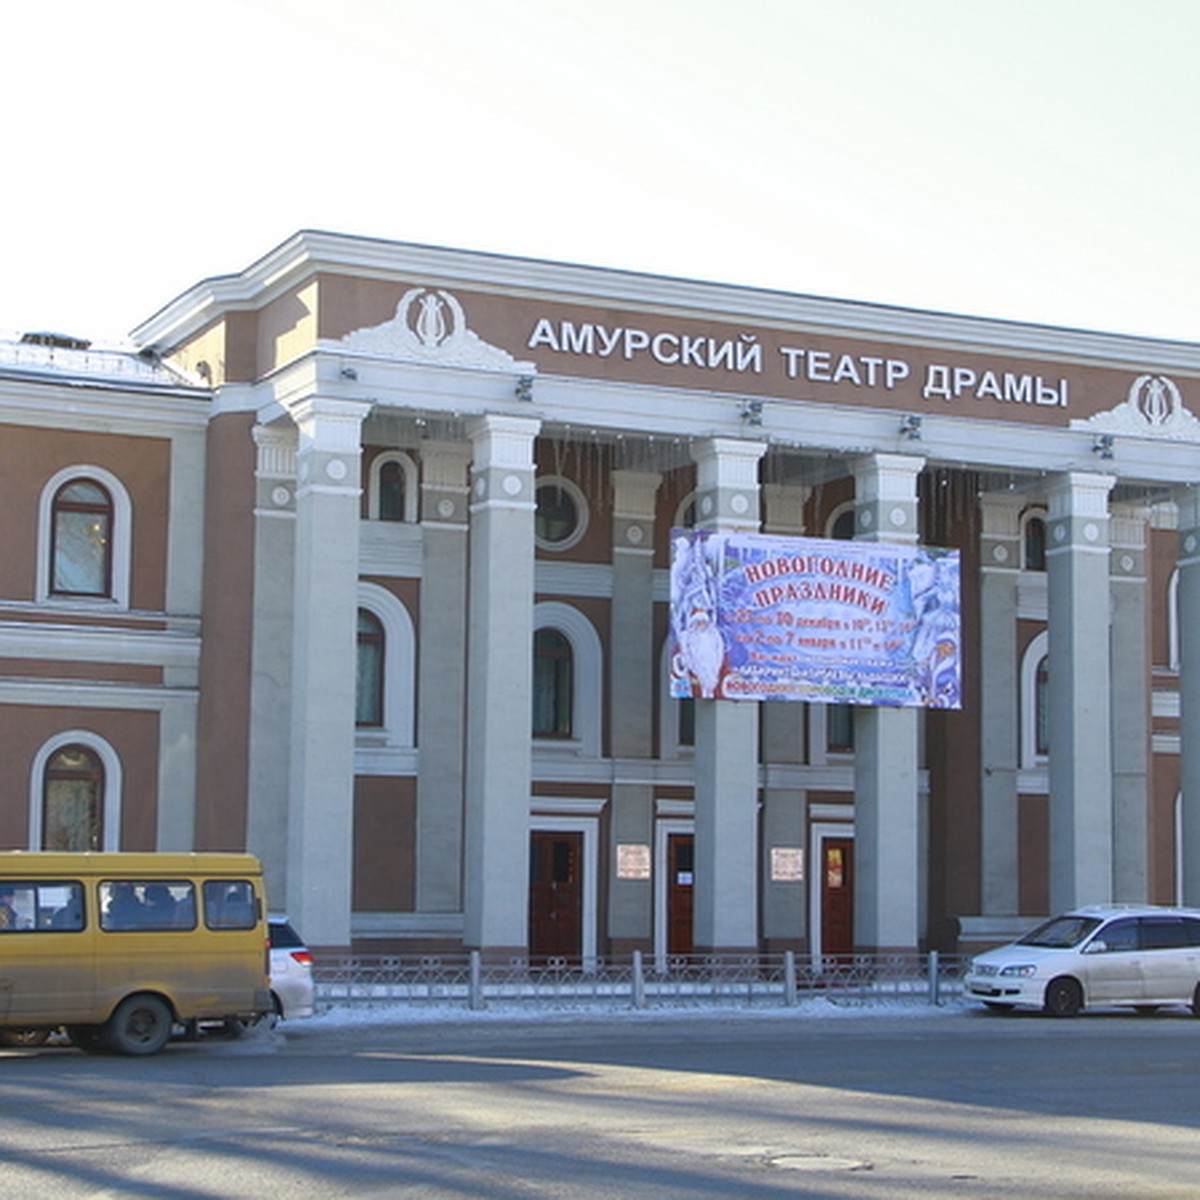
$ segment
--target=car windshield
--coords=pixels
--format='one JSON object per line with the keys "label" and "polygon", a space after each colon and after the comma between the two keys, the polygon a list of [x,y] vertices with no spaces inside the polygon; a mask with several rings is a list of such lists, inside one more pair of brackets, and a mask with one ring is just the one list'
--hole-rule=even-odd
{"label": "car windshield", "polygon": [[1060,916],[1050,920],[1019,939],[1018,944],[1047,948],[1072,948],[1078,945],[1102,923],[1095,917],[1075,916]]}

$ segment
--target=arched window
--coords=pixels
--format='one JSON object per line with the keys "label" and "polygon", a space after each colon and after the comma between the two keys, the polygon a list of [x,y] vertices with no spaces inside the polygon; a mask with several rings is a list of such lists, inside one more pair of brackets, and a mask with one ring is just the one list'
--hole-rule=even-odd
{"label": "arched window", "polygon": [[1043,509],[1029,511],[1022,518],[1022,566],[1024,570],[1042,572],[1046,571],[1046,527]]}
{"label": "arched window", "polygon": [[1043,630],[1034,637],[1022,655],[1020,670],[1020,756],[1022,769],[1044,768],[1050,749],[1049,728],[1049,631]]}
{"label": "arched window", "polygon": [[385,640],[382,623],[372,612],[360,608],[358,612],[356,712],[356,726],[378,728],[384,724]]}
{"label": "arched window", "polygon": [[103,850],[105,772],[100,758],[89,746],[70,744],[59,748],[47,758],[44,769],[42,791],[41,849],[49,851],[81,852]]}
{"label": "arched window", "polygon": [[387,521],[403,521],[405,512],[405,473],[400,463],[393,460],[382,465],[379,475],[379,519]]}
{"label": "arched window", "polygon": [[81,605],[102,604],[129,607],[133,513],[131,499],[121,480],[104,468],[94,464],[76,464],[63,468],[45,481],[39,498],[36,591],[36,602]]}
{"label": "arched window", "polygon": [[839,540],[853,540],[855,533],[855,508],[852,501],[839,507],[834,513],[829,523],[827,536],[832,539]]}
{"label": "arched window", "polygon": [[1049,726],[1049,656],[1043,656],[1037,664],[1034,681],[1034,745],[1036,756],[1048,756],[1050,749]]}
{"label": "arched window", "polygon": [[678,706],[678,745],[682,747],[695,747],[695,701],[693,697],[683,697],[674,701]]}
{"label": "arched window", "polygon": [[418,518],[418,473],[416,464],[408,454],[398,450],[390,450],[376,455],[371,461],[367,486],[368,519],[402,523],[415,523]]}
{"label": "arched window", "polygon": [[552,627],[543,627],[534,632],[533,667],[533,736],[543,738],[571,738],[573,734],[573,656],[570,642],[562,632]]}
{"label": "arched window", "polygon": [[114,515],[113,503],[109,491],[95,480],[76,478],[63,483],[54,493],[52,504],[49,594],[57,596],[111,597],[112,593],[112,546]]}
{"label": "arched window", "polygon": [[854,727],[852,706],[844,702],[825,705],[826,717],[826,746],[828,751],[834,753],[852,753],[854,749]]}

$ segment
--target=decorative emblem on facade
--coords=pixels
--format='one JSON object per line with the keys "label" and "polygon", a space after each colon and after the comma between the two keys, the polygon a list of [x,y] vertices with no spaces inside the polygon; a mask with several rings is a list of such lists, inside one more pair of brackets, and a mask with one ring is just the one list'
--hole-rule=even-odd
{"label": "decorative emblem on facade", "polygon": [[352,331],[335,343],[339,348],[405,361],[518,372],[526,375],[537,373],[534,364],[517,360],[505,350],[484,341],[469,328],[462,305],[453,294],[440,288],[414,287],[405,292],[398,305],[394,318],[380,325]]}
{"label": "decorative emblem on facade", "polygon": [[1147,373],[1134,378],[1124,402],[1109,410],[1098,413],[1085,420],[1071,420],[1071,427],[1092,429],[1129,435],[1157,437],[1178,440],[1200,440],[1200,422],[1184,405],[1182,395],[1176,383],[1166,376]]}

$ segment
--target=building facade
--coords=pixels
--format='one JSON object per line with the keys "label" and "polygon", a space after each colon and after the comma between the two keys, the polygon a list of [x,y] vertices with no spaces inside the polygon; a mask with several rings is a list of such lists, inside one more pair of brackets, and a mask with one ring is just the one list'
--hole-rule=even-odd
{"label": "building facade", "polygon": [[[970,319],[304,231],[239,274],[201,282],[147,319],[119,352],[51,334],[0,343],[0,845],[11,848],[252,850],[264,860],[272,897],[318,946],[567,959],[716,952],[958,949],[1004,937],[1049,912],[1087,901],[1200,901],[1200,499],[1200,346]],[[669,698],[669,530],[686,526],[949,546],[962,555],[963,707],[953,711]]]}

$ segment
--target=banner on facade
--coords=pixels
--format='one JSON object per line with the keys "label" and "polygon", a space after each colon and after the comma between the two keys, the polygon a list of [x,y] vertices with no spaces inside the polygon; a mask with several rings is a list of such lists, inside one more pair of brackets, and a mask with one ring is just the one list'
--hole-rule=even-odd
{"label": "banner on facade", "polygon": [[960,709],[960,568],[958,551],[886,543],[785,537],[674,528],[671,535],[671,696],[678,697],[800,701]]}

